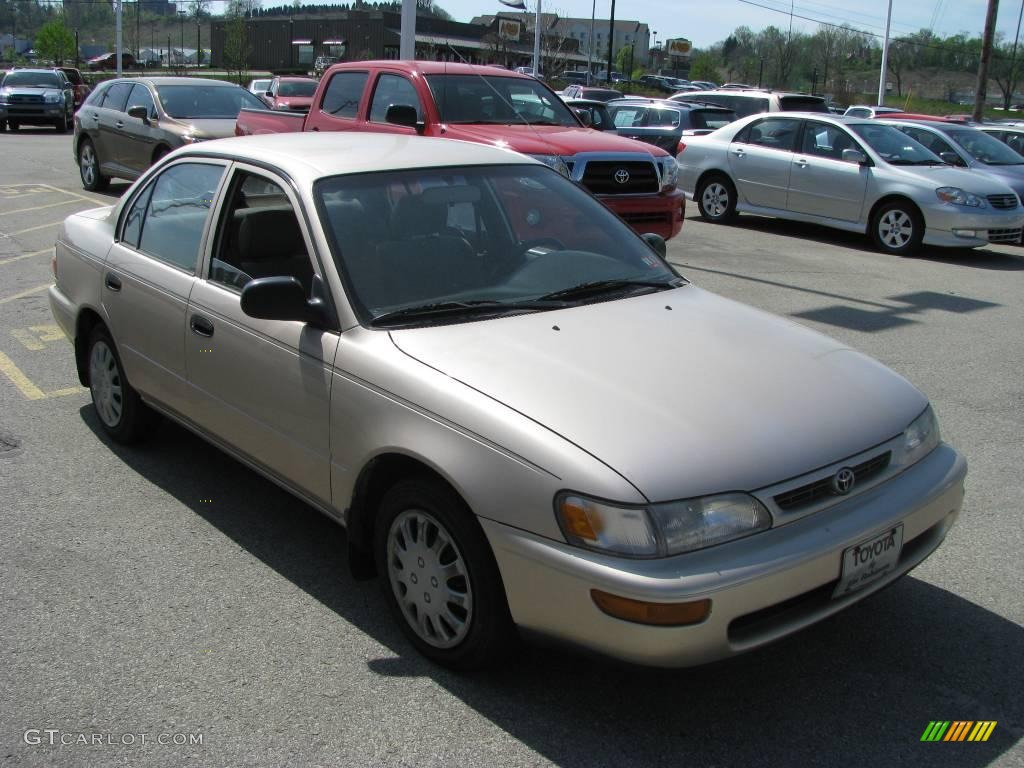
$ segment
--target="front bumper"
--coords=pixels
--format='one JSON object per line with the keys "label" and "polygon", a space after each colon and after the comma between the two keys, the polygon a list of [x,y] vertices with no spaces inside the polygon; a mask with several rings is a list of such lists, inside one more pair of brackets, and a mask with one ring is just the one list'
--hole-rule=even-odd
{"label": "front bumper", "polygon": [[657,234],[667,240],[677,235],[681,230],[685,208],[685,195],[678,189],[656,195],[642,195],[618,197],[598,195],[599,199],[639,234],[652,233]]}
{"label": "front bumper", "polygon": [[[513,618],[519,626],[631,662],[677,668],[706,663],[759,647],[814,623],[874,593],[918,565],[937,548],[956,519],[962,506],[966,461],[953,448],[943,443],[924,459],[888,481],[831,508],[743,540],[676,557],[654,560],[628,560],[579,549],[489,520],[480,520],[499,565]],[[855,593],[832,600],[831,591],[840,575],[843,550],[899,524],[904,524],[903,548],[896,571]],[[628,622],[606,615],[593,603],[591,588],[638,600],[669,603],[711,599],[711,614],[702,624],[682,627],[659,627]]]}
{"label": "front bumper", "polygon": [[26,105],[10,104],[0,105],[0,120],[7,120],[27,124],[51,124],[65,116],[65,110],[63,104],[57,104],[36,104]]}
{"label": "front bumper", "polygon": [[979,247],[994,243],[1019,243],[1024,225],[1024,208],[1005,210],[992,209],[974,210],[944,203],[925,210],[926,227],[923,242],[927,245],[950,247]]}

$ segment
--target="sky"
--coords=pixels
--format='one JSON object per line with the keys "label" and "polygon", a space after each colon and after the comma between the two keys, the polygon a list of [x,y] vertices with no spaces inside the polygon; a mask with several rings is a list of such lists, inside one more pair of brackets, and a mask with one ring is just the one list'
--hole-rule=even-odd
{"label": "sky", "polygon": [[[708,46],[724,39],[738,26],[747,25],[756,31],[772,24],[783,29],[789,29],[790,0],[750,0],[785,12],[764,9],[736,0],[616,0],[616,18],[646,22],[659,41],[677,37],[687,38],[698,48]],[[944,36],[965,32],[972,36],[981,37],[988,0],[893,0],[892,36],[907,34],[926,28]],[[846,23],[869,32],[884,33],[887,8],[887,0],[861,0],[853,4],[848,0],[793,0],[793,14],[837,24]],[[434,0],[458,21],[468,21],[476,15],[495,13],[505,7],[494,0]],[[542,7],[543,12],[555,12],[562,16],[590,18],[593,6],[591,0],[547,0]],[[1016,33],[1021,4],[1004,0],[1000,4],[997,29],[1011,40]],[[814,22],[793,18],[793,29],[813,33],[819,26]],[[607,19],[610,11],[610,0],[596,0],[596,17]],[[536,0],[526,0],[531,11]]]}

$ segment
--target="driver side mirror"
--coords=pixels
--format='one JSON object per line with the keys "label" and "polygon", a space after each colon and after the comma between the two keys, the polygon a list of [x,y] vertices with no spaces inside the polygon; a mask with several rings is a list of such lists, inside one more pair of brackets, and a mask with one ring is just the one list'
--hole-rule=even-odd
{"label": "driver side mirror", "polygon": [[956,152],[950,151],[939,152],[939,157],[947,164],[959,167],[966,167],[966,163]]}
{"label": "driver side mirror", "polygon": [[419,119],[417,109],[411,105],[401,104],[393,104],[387,107],[385,115],[385,121],[392,124],[414,128],[418,133],[423,134],[425,127],[425,123]]}
{"label": "driver side mirror", "polygon": [[148,109],[144,106],[140,105],[132,106],[127,110],[127,116],[141,120],[144,123],[148,125],[150,121]]}
{"label": "driver side mirror", "polygon": [[593,122],[591,114],[588,110],[580,108],[574,108],[574,112],[586,128],[587,127],[592,127]]}
{"label": "driver side mirror", "polygon": [[303,285],[293,276],[275,276],[254,279],[247,283],[241,293],[241,309],[248,316],[259,319],[294,321],[305,322],[317,327],[329,327],[329,319],[326,305],[321,299],[308,299]]}
{"label": "driver side mirror", "polygon": [[861,151],[856,149],[849,148],[843,150],[841,154],[841,160],[845,162],[861,165],[866,165],[868,161],[867,156]]}
{"label": "driver side mirror", "polygon": [[663,237],[655,233],[646,233],[641,236],[651,249],[655,251],[663,260],[667,260],[667,249],[666,242]]}

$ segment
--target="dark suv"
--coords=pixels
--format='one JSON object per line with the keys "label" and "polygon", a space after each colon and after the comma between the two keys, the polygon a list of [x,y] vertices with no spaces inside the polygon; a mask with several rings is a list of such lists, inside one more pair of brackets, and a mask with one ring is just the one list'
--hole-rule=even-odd
{"label": "dark suv", "polygon": [[74,90],[66,75],[58,69],[26,69],[14,69],[5,75],[0,83],[0,130],[16,129],[21,125],[52,125],[62,134],[73,126],[74,106]]}
{"label": "dark suv", "polygon": [[713,104],[691,103],[659,99],[625,98],[608,102],[606,106],[611,122],[610,129],[615,130],[618,135],[643,141],[662,148],[674,155],[681,151],[681,144],[687,136],[708,134],[738,118],[733,111]]}

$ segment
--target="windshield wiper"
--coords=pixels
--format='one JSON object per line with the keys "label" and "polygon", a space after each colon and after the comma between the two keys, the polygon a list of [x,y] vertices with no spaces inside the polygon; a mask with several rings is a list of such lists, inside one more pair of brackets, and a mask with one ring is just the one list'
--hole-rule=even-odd
{"label": "windshield wiper", "polygon": [[535,300],[507,302],[491,300],[446,301],[408,307],[384,313],[372,319],[371,324],[376,325],[435,316],[456,315],[490,314],[510,312],[535,311],[564,308],[565,304],[560,301]]}
{"label": "windshield wiper", "polygon": [[644,288],[655,289],[664,289],[677,287],[683,283],[677,278],[658,281],[649,281],[630,279],[610,279],[583,283],[570,287],[540,296],[539,301],[563,300],[570,300],[584,298],[592,295]]}

